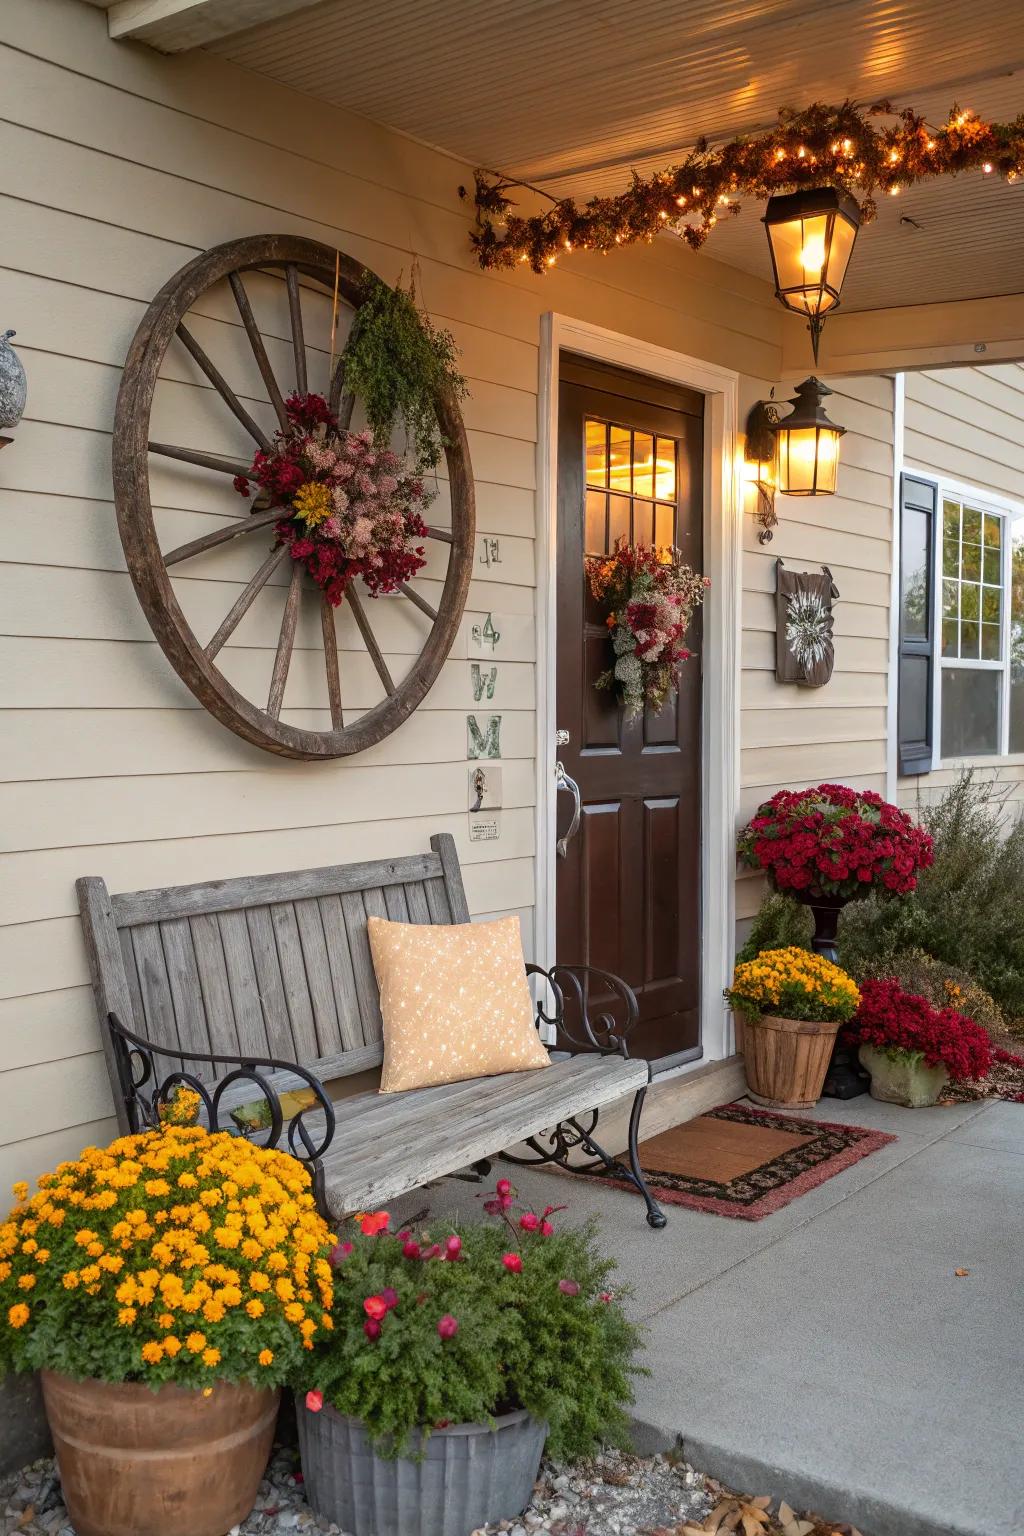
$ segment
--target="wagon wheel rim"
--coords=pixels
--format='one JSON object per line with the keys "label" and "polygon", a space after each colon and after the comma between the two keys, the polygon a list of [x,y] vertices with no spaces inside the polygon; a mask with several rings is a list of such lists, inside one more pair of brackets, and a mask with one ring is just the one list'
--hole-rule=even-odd
{"label": "wagon wheel rim", "polygon": [[[283,546],[271,550],[233,607],[248,599],[231,624],[232,609],[204,646],[175,594],[170,572],[183,563],[239,538],[247,544],[264,529],[273,544],[273,524],[286,514],[281,508],[254,511],[239,499],[237,524],[166,551],[161,546],[154,516],[150,484],[150,454],[203,467],[226,477],[247,471],[249,463],[175,444],[152,443],[150,423],[160,368],[169,349],[180,340],[210,381],[222,411],[231,410],[258,448],[270,439],[223,379],[183,322],[198,299],[216,284],[228,278],[241,321],[279,423],[283,426],[283,397],[293,379],[273,374],[241,274],[283,270],[287,293],[296,389],[303,394],[308,387],[299,277],[310,279],[331,294],[337,279],[339,300],[358,310],[365,265],[321,243],[294,236],[257,236],[221,245],[199,255],[168,280],[148,308],[129,349],[116,405],[113,440],[113,480],[118,526],[133,584],[157,640],[176,672],[207,710],[234,732],[257,746],[300,759],[334,758],[358,752],[384,739],[417,708],[438,676],[457,634],[470,584],[475,523],[474,491],[466,433],[457,401],[447,392],[435,395],[434,404],[444,445],[451,500],[451,530],[430,525],[428,537],[449,548],[447,568],[437,609],[407,582],[399,586],[400,595],[431,625],[426,640],[403,678],[396,685],[374,633],[369,611],[353,581],[343,596],[386,696],[346,725],[335,611],[321,593],[320,608],[325,693],[332,729],[317,732],[280,719],[305,577],[301,562],[292,562],[266,708],[249,699],[216,665],[217,655],[288,552]],[[352,400],[342,394],[343,376],[340,358],[329,382],[330,403],[346,427]]]}

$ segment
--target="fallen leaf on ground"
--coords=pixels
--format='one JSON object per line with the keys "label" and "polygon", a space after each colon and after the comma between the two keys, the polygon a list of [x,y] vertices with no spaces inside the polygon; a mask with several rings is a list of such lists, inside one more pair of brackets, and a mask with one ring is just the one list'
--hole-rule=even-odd
{"label": "fallen leaf on ground", "polygon": [[969,1276],[970,1270],[966,1268],[957,1268],[954,1272],[955,1276],[960,1277],[964,1277]]}

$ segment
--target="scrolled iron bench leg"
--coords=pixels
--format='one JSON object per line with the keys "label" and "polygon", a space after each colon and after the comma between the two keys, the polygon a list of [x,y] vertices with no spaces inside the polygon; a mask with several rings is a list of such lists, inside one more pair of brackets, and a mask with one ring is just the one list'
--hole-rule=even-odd
{"label": "scrolled iron bench leg", "polygon": [[647,1206],[647,1222],[653,1228],[659,1230],[667,1225],[667,1217],[650,1193],[639,1159],[638,1145],[640,1121],[647,1090],[645,1086],[637,1092],[630,1117],[628,1136],[630,1166],[633,1179]]}

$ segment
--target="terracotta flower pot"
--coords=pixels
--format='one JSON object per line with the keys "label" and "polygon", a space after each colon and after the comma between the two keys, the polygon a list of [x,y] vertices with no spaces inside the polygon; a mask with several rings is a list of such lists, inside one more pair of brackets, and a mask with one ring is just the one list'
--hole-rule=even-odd
{"label": "terracotta flower pot", "polygon": [[753,1021],[746,1020],[744,1032],[744,1061],[749,1097],[760,1104],[769,1106],[803,1108],[812,1107],[819,1099],[839,1026],[837,1022],[816,1022],[766,1014]]}
{"label": "terracotta flower pot", "polygon": [[166,1383],[155,1390],[138,1383],[115,1384],[88,1379],[79,1381],[50,1370],[40,1373],[45,1405],[55,1444],[64,1497],[77,1536],[222,1536],[251,1512],[272,1446],[280,1392],[218,1382],[210,1395]]}
{"label": "terracotta flower pot", "polygon": [[877,1099],[909,1107],[926,1107],[935,1104],[948,1081],[948,1070],[942,1065],[928,1067],[920,1055],[901,1051],[893,1055],[879,1048],[864,1044],[859,1047],[859,1059],[871,1075],[870,1094]]}

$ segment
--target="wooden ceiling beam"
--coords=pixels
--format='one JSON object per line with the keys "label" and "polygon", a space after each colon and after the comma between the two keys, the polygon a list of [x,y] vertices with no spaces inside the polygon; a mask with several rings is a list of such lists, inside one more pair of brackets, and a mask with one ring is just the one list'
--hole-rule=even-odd
{"label": "wooden ceiling beam", "polygon": [[113,39],[143,42],[161,52],[174,53],[193,49],[268,21],[275,21],[314,4],[317,0],[115,0],[107,6],[109,35]]}
{"label": "wooden ceiling beam", "polygon": [[[961,365],[977,366],[992,363],[1024,360],[1024,293],[1014,295],[841,313],[830,316],[822,334],[820,373],[827,380],[845,374],[868,374]],[[811,370],[811,353],[805,325],[794,317],[783,334],[783,374]]]}

